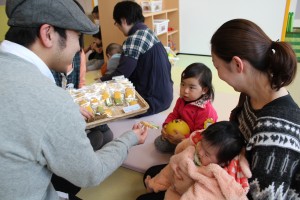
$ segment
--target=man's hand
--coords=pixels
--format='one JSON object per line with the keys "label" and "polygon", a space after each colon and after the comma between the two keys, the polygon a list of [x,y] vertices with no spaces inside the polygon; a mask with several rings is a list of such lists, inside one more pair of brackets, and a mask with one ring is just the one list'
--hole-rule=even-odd
{"label": "man's hand", "polygon": [[94,117],[92,113],[88,112],[87,109],[81,106],[80,107],[80,113],[81,113],[83,117],[86,121],[92,119]]}
{"label": "man's hand", "polygon": [[145,141],[147,137],[148,133],[148,128],[139,123],[135,124],[134,124],[132,129],[134,133],[135,133],[138,138],[138,144],[143,144]]}

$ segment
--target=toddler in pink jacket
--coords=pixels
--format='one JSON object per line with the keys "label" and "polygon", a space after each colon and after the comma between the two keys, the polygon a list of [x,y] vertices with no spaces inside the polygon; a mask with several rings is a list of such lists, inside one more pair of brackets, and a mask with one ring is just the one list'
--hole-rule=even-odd
{"label": "toddler in pink jacket", "polygon": [[251,172],[247,161],[242,152],[244,144],[244,140],[238,128],[230,122],[226,121],[222,121],[211,125],[204,131],[196,131],[192,133],[191,137],[178,144],[175,151],[175,155],[171,157],[170,162],[159,174],[152,178],[148,176],[145,181],[148,191],[153,192],[166,191],[164,200],[174,200],[179,199],[186,200],[190,199],[205,200],[225,199],[230,200],[240,200],[247,199],[246,195],[249,189],[248,180],[251,176]]}

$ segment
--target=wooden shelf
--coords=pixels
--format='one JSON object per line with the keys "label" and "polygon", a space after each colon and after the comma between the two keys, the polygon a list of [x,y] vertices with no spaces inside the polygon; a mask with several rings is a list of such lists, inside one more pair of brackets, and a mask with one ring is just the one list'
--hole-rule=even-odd
{"label": "wooden shelf", "polygon": [[[168,27],[172,27],[174,30],[158,35],[158,37],[164,46],[168,46],[170,39],[173,45],[175,45],[175,51],[179,52],[180,48],[180,37],[179,14],[179,0],[162,0],[162,11],[156,12],[144,12],[143,14],[145,18],[145,23],[150,29],[154,30],[153,19],[169,19]],[[120,1],[118,0],[98,0],[99,10],[99,14],[102,36],[103,49],[105,50],[108,44],[113,42],[117,43],[122,44],[126,38],[118,29],[114,24],[114,21],[112,16],[114,5]],[[143,0],[136,0],[136,2],[140,4]]]}
{"label": "wooden shelf", "polygon": [[170,31],[166,34],[168,34],[168,36],[175,34],[179,32],[178,30],[172,30],[174,31]]}
{"label": "wooden shelf", "polygon": [[174,9],[167,9],[157,12],[143,12],[143,14],[145,18],[148,17],[154,16],[157,15],[165,14],[166,13],[178,11],[178,9],[176,8],[172,8]]}

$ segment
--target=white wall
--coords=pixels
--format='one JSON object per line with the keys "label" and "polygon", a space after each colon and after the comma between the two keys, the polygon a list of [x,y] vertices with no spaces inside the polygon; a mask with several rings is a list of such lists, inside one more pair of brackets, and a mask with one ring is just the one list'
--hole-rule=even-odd
{"label": "white wall", "polygon": [[284,17],[286,0],[225,0],[227,1],[219,0],[180,0],[180,53],[200,54],[205,55],[210,55],[210,41],[211,37],[218,27],[228,20],[236,18],[244,18],[253,21],[261,27],[270,37],[273,40],[281,39],[281,35]]}
{"label": "white wall", "polygon": [[83,7],[85,12],[87,15],[91,15],[91,14],[93,7],[92,8],[93,2],[89,0],[88,1],[86,0],[77,0],[82,6]]}
{"label": "white wall", "polygon": [[291,6],[290,11],[295,13],[294,23],[294,27],[300,27],[300,4],[299,0],[297,3],[297,0],[292,0],[291,2]]}

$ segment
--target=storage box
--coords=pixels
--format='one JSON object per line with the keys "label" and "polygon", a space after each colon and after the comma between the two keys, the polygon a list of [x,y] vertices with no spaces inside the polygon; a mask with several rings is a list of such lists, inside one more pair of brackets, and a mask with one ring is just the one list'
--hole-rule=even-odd
{"label": "storage box", "polygon": [[170,47],[166,47],[165,45],[166,52],[167,50],[168,58],[172,66],[175,66],[176,62],[180,59],[177,57],[176,58],[176,54]]}
{"label": "storage box", "polygon": [[155,31],[156,35],[159,35],[167,32],[168,30],[168,24],[169,20],[165,19],[155,19],[154,22],[154,33]]}
{"label": "storage box", "polygon": [[162,1],[156,0],[157,1],[150,0],[152,1],[143,1],[142,0],[141,5],[143,12],[158,12],[162,10]]}

